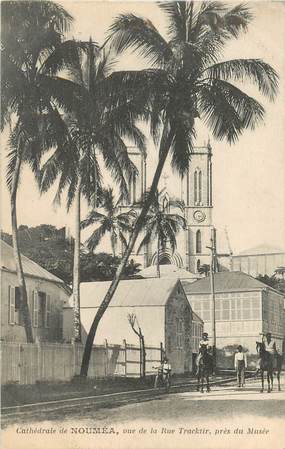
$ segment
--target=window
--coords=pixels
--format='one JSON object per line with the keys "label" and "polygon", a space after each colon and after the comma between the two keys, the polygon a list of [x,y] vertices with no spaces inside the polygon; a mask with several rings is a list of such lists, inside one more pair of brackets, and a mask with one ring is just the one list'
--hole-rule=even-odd
{"label": "window", "polygon": [[198,199],[199,205],[202,201],[202,173],[203,172],[199,171],[198,178]]}
{"label": "window", "polygon": [[197,204],[198,202],[198,173],[197,168],[194,173],[194,203]]}
{"label": "window", "polygon": [[202,200],[202,173],[200,169],[198,168],[197,167],[194,173],[194,202],[196,205],[201,204]]}
{"label": "window", "polygon": [[46,312],[45,323],[45,327],[49,328],[50,327],[51,315],[51,300],[50,295],[47,295],[46,298]]}
{"label": "window", "polygon": [[196,253],[198,254],[202,252],[201,234],[201,232],[199,229],[196,233]]}
{"label": "window", "polygon": [[209,321],[210,319],[210,304],[209,300],[203,300],[202,303],[202,314],[201,318],[205,321]]}
{"label": "window", "polygon": [[37,291],[33,291],[33,325],[34,327],[38,327],[38,293]]}
{"label": "window", "polygon": [[224,299],[221,301],[222,309],[222,320],[229,320],[230,318],[230,303],[229,299]]}
{"label": "window", "polygon": [[45,292],[39,291],[34,291],[33,294],[33,326],[36,327],[50,327],[51,319],[51,299],[49,294],[48,296]]}
{"label": "window", "polygon": [[216,300],[215,303],[215,317],[217,321],[220,321],[221,319],[221,300]]}
{"label": "window", "polygon": [[20,294],[20,290],[19,287],[8,286],[8,290],[9,312],[8,320],[9,324],[17,324],[22,325],[23,322],[21,310]]}
{"label": "window", "polygon": [[9,324],[15,324],[15,288],[11,286],[9,286],[8,289],[9,307],[9,315],[8,320]]}

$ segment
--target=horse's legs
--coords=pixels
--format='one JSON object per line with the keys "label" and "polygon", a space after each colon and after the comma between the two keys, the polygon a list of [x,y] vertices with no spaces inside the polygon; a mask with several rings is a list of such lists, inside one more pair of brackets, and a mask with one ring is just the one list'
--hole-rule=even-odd
{"label": "horse's legs", "polygon": [[278,391],[281,391],[280,378],[280,372],[278,369],[276,374],[277,374],[278,387]]}
{"label": "horse's legs", "polygon": [[209,374],[208,371],[206,376],[207,384],[207,392],[210,392],[209,378]]}
{"label": "horse's legs", "polygon": [[271,392],[273,389],[273,383],[274,379],[273,372],[273,368],[270,372],[271,387]]}
{"label": "horse's legs", "polygon": [[271,375],[272,372],[268,367],[267,372],[267,381],[268,387],[267,392],[270,393],[271,391],[270,383]]}
{"label": "horse's legs", "polygon": [[204,390],[204,377],[205,375],[203,370],[202,369],[201,376],[201,391],[203,394]]}
{"label": "horse's legs", "polygon": [[260,392],[262,393],[264,390],[264,373],[263,369],[260,369],[261,375],[261,382],[262,386]]}

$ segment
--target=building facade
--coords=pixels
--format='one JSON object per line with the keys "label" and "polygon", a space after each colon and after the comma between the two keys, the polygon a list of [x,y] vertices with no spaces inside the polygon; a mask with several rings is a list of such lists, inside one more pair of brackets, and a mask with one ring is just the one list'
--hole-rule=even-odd
{"label": "building facade", "polygon": [[285,267],[285,251],[283,250],[263,245],[244,251],[232,257],[232,265],[234,271],[242,271],[255,277],[259,275],[265,275],[272,276],[278,267]]}
{"label": "building facade", "polygon": [[[174,254],[168,246],[157,254],[157,242],[152,242],[146,246],[137,254],[137,246],[134,250],[131,257],[141,264],[143,268],[156,264],[158,257],[161,264],[172,264],[185,269],[193,273],[197,273],[201,265],[210,263],[210,253],[208,248],[211,236],[211,229],[213,228],[212,217],[213,202],[212,199],[212,149],[209,143],[207,146],[199,147],[195,147],[191,156],[191,162],[188,170],[184,177],[179,179],[180,185],[180,199],[184,202],[185,206],[184,215],[187,223],[186,230],[181,231],[177,236],[177,248]],[[129,184],[129,198],[121,206],[122,210],[136,209],[139,214],[140,208],[134,204],[143,196],[146,191],[146,180],[147,168],[145,156],[134,148],[130,148],[129,155],[137,170]],[[166,187],[160,192],[160,198],[162,206],[171,213],[176,213],[181,214],[180,210],[169,206],[169,195]]]}
{"label": "building facade", "polygon": [[[216,339],[216,344],[219,351],[230,354],[240,344],[248,351],[250,356],[256,356],[256,342],[261,340],[261,333],[271,332],[281,354],[284,350],[285,326],[284,295],[246,274],[239,272],[222,272],[214,274],[215,297]],[[210,280],[208,276],[193,283],[183,282],[185,292],[193,310],[204,322],[204,329],[211,339],[212,327],[211,323],[212,313]]]}
{"label": "building facade", "polygon": [[[29,307],[32,324],[33,337],[35,341],[58,342],[62,341],[62,308],[64,303],[70,295],[63,281],[58,278],[47,271],[34,262],[22,255],[22,263],[25,276]],[[1,335],[2,341],[13,342],[26,342],[26,335],[22,317],[20,312],[19,293],[18,283],[12,247],[1,240]]]}
{"label": "building facade", "polygon": [[[99,323],[94,343],[103,345],[106,340],[111,344],[121,344],[124,339],[129,344],[138,345],[139,341],[130,324],[128,318],[129,314],[136,314],[136,327],[139,324],[144,337],[146,347],[154,347],[158,348],[162,345],[172,365],[173,373],[182,373],[192,371],[192,361],[191,339],[192,331],[192,311],[180,281],[176,279],[138,279],[134,280],[122,280],[119,284],[111,303]],[[98,308],[111,282],[90,282],[82,283],[80,288],[81,306],[82,339],[84,343]],[[63,334],[65,342],[70,342],[73,338],[73,312],[72,299],[65,305],[63,315]]]}

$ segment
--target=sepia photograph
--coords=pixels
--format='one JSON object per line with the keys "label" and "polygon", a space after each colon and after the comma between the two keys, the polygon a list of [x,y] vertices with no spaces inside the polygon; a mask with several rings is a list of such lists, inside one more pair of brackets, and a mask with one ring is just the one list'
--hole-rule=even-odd
{"label": "sepia photograph", "polygon": [[0,245],[1,267],[1,448],[6,449],[267,449],[285,449],[285,0],[225,1],[85,0],[1,0],[1,126]]}

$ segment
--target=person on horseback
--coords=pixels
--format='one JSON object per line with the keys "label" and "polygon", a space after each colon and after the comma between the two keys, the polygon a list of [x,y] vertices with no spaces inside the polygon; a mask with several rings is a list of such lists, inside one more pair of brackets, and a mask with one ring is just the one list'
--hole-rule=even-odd
{"label": "person on horseback", "polygon": [[238,351],[235,353],[234,364],[237,374],[237,381],[238,387],[243,387],[245,382],[245,370],[247,367],[247,358],[246,353],[243,352],[243,348],[240,344],[237,349]]}
{"label": "person on horseback", "polygon": [[276,343],[272,336],[270,332],[267,332],[264,339],[264,335],[263,338],[264,347],[269,356],[269,360],[272,365],[273,368],[274,366],[274,362],[277,354]]}
{"label": "person on horseback", "polygon": [[202,334],[202,338],[199,343],[199,352],[196,361],[196,366],[197,370],[196,374],[198,375],[199,368],[199,364],[203,353],[205,352],[203,351],[208,351],[210,342],[209,343],[208,333],[205,332]]}

